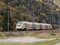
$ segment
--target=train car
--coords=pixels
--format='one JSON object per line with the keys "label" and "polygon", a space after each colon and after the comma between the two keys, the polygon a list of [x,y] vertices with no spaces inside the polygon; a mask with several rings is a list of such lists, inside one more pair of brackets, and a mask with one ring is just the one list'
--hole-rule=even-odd
{"label": "train car", "polygon": [[51,24],[39,23],[35,23],[24,21],[19,21],[16,25],[16,29],[19,30],[25,30],[23,29],[27,30],[31,29],[29,30],[36,29],[44,29],[42,30],[48,29],[46,30],[51,29],[52,29],[52,25]]}

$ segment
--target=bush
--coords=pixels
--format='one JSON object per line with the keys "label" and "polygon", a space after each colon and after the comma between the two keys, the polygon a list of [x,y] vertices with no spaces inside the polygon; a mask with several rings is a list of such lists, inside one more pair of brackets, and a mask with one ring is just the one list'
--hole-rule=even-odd
{"label": "bush", "polygon": [[52,36],[56,36],[56,35],[53,31],[51,34]]}

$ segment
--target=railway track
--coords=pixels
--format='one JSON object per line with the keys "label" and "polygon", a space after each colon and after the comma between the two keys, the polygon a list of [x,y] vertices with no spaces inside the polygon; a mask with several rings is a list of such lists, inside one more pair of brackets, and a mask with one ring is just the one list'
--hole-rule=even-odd
{"label": "railway track", "polygon": [[23,31],[25,30],[16,31],[1,31],[0,33],[12,33],[10,32],[14,33],[15,32],[15,33],[19,32],[17,33],[24,32],[48,32],[46,33],[52,32],[56,32],[56,33],[60,32],[60,29],[55,29],[57,30],[27,30]]}

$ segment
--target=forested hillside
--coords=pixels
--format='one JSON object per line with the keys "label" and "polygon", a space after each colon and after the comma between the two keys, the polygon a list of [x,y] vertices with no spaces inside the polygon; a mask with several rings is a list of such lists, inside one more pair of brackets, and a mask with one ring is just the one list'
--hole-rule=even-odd
{"label": "forested hillside", "polygon": [[60,0],[56,0],[54,1],[57,6],[60,7]]}
{"label": "forested hillside", "polygon": [[[10,30],[15,30],[16,23],[19,21],[32,21],[32,17],[34,13],[34,22],[44,23],[48,23],[52,24],[54,28],[58,28],[59,24],[60,20],[59,22],[60,16],[60,8],[56,5],[51,2],[47,4],[47,3],[42,2],[38,0],[39,1],[35,0],[0,0],[0,30],[4,30],[7,31],[8,30],[7,26],[8,27],[9,24],[9,27]],[[8,22],[8,14],[9,16],[9,23]]]}

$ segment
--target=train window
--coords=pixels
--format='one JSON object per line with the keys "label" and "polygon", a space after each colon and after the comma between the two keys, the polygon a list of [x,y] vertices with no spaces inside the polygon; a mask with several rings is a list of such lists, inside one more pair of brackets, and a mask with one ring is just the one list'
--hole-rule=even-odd
{"label": "train window", "polygon": [[21,22],[21,21],[17,23],[19,24],[23,23]]}
{"label": "train window", "polygon": [[18,22],[17,25],[18,27],[21,26],[22,22]]}
{"label": "train window", "polygon": [[22,25],[21,24],[17,24],[18,27]]}

